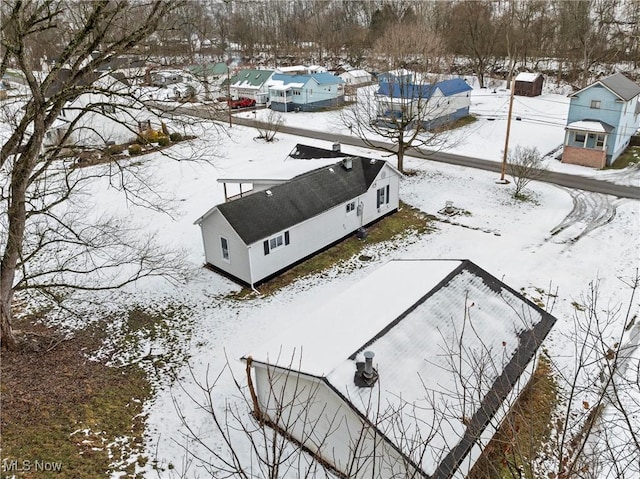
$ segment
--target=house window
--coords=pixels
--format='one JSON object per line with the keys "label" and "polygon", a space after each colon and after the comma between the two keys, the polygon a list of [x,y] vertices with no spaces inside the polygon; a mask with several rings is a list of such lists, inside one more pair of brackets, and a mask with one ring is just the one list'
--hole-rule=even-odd
{"label": "house window", "polygon": [[604,146],[605,136],[606,135],[598,134],[596,140],[596,146],[600,148],[601,148]]}
{"label": "house window", "polygon": [[289,231],[285,231],[284,233],[263,241],[264,254],[267,255],[272,251],[283,246],[289,245],[290,241]]}
{"label": "house window", "polygon": [[283,235],[279,235],[269,240],[270,246],[270,250],[273,250],[284,245],[284,240]]}
{"label": "house window", "polygon": [[600,109],[601,107],[601,101],[599,100],[591,100],[590,108],[595,109]]}
{"label": "house window", "polygon": [[386,187],[379,188],[377,191],[377,207],[379,208],[383,205],[388,205],[389,201],[389,185],[386,185]]}
{"label": "house window", "polygon": [[580,133],[574,132],[574,141],[578,143],[584,143],[586,138],[585,134],[584,133]]}
{"label": "house window", "polygon": [[222,259],[228,262],[230,261],[229,250],[228,240],[224,237],[220,237],[221,245],[221,247]]}
{"label": "house window", "polygon": [[354,210],[355,212],[355,201],[353,201],[346,204],[346,213],[348,214],[353,212]]}

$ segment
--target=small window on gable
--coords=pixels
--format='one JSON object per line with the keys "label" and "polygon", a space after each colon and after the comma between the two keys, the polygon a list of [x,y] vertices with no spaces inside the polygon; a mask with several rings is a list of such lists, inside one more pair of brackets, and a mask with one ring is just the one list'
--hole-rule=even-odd
{"label": "small window on gable", "polygon": [[348,214],[353,212],[354,210],[355,212],[355,201],[353,201],[346,204],[346,213]]}
{"label": "small window on gable", "polygon": [[221,243],[221,247],[222,259],[228,262],[230,260],[228,240],[224,237],[220,237]]}
{"label": "small window on gable", "polygon": [[377,191],[377,208],[379,208],[383,205],[388,205],[389,203],[389,185],[386,185],[386,187],[379,188]]}
{"label": "small window on gable", "polygon": [[595,109],[600,109],[601,107],[601,101],[599,100],[591,100],[590,108]]}

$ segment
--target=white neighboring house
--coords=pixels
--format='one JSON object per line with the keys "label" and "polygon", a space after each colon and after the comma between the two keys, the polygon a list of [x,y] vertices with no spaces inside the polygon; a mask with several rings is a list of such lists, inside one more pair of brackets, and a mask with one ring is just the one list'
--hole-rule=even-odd
{"label": "white neighboring house", "polygon": [[275,70],[244,69],[237,72],[229,81],[229,91],[232,99],[247,98],[255,100],[257,104],[265,104],[268,100],[268,84]]}
{"label": "white neighboring house", "polygon": [[[155,115],[151,112],[140,102],[135,99],[129,86],[112,76],[108,74],[92,80],[91,84],[96,87],[96,91],[81,94],[74,100],[66,103],[54,126],[46,133],[43,145],[46,148],[57,145],[71,127],[73,131],[64,144],[100,149],[112,144],[122,144],[135,140],[137,134],[148,129],[160,127],[160,122]],[[51,94],[55,94],[55,90],[51,90]]]}
{"label": "white neighboring house", "polygon": [[[342,161],[300,175],[270,187],[263,182],[250,194],[213,207],[195,222],[201,227],[206,263],[225,275],[245,284],[256,285],[352,234],[358,229],[396,211],[399,205],[399,182],[402,174],[386,161],[352,156],[343,153],[298,145],[295,149],[304,153],[313,150],[313,155],[325,150],[327,158],[342,156]],[[257,184],[251,178],[237,182]]]}
{"label": "white neighboring house", "polygon": [[364,70],[355,70],[347,71],[337,76],[343,79],[348,86],[352,86],[367,85],[375,82],[374,78],[371,74]]}
{"label": "white neighboring house", "polygon": [[255,415],[292,439],[338,472],[339,477],[388,479],[400,477],[464,478],[534,372],[538,349],[557,319],[469,260],[432,260],[410,259],[390,261],[316,310],[301,317],[294,328],[277,333],[273,340],[244,358],[251,370],[247,379],[254,398]]}

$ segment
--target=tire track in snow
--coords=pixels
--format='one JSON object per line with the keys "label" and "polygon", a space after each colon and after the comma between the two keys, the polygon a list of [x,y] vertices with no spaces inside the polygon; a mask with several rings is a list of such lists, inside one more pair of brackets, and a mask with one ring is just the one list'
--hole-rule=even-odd
{"label": "tire track in snow", "polygon": [[558,237],[558,235],[566,230],[568,237],[558,242],[563,243],[573,243],[577,241],[594,230],[607,224],[615,218],[617,205],[623,200],[618,198],[614,199],[610,196],[598,193],[587,192],[582,190],[567,189],[573,200],[573,208],[569,214],[558,225],[551,229],[551,237]]}

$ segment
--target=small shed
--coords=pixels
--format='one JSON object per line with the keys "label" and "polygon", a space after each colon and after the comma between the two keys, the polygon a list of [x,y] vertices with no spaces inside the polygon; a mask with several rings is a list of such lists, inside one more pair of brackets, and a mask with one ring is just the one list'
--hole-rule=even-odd
{"label": "small shed", "polygon": [[541,95],[544,78],[541,73],[520,72],[515,78],[514,95],[532,97]]}

